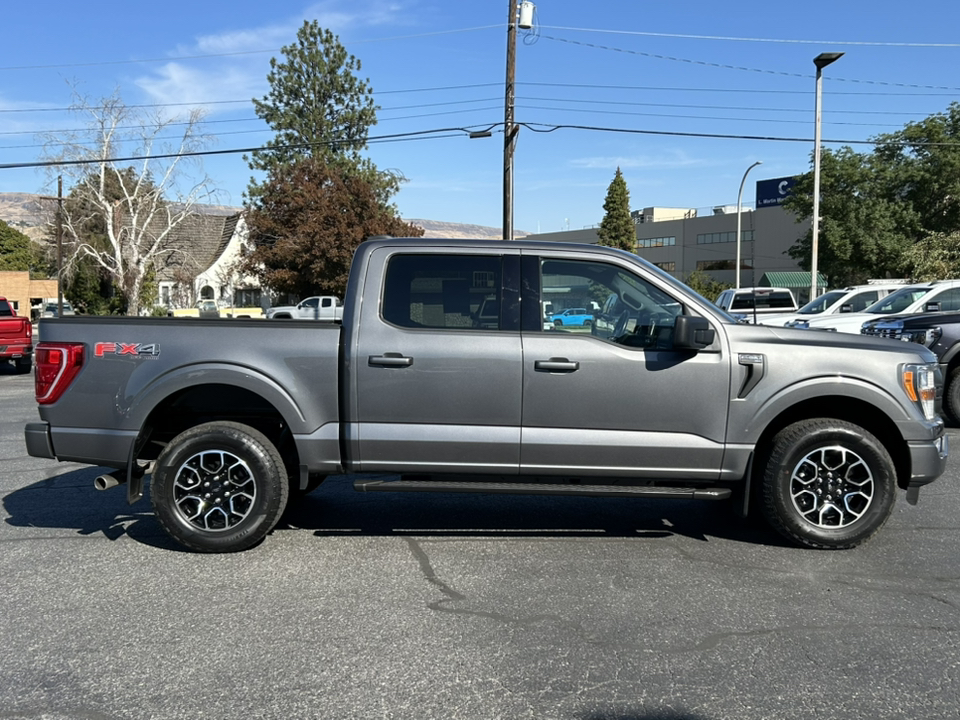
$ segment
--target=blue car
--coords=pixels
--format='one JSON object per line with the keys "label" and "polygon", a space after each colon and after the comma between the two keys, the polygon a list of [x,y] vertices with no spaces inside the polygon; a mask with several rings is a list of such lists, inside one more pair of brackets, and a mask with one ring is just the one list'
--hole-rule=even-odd
{"label": "blue car", "polygon": [[550,318],[555,327],[569,326],[590,327],[593,323],[593,314],[584,308],[569,308],[559,313],[554,315]]}

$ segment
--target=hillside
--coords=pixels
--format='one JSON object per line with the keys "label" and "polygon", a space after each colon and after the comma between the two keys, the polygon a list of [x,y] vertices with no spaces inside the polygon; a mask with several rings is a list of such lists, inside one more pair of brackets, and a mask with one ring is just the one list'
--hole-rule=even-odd
{"label": "hillside", "polygon": [[[55,207],[55,201],[42,199],[40,195],[27,193],[0,193],[0,219],[31,236],[39,236],[41,227],[52,218],[52,212]],[[501,239],[501,228],[423,219],[403,219],[424,229],[426,238]],[[242,208],[215,205],[198,206],[205,214],[216,215],[229,215],[237,212]],[[516,237],[522,237],[530,233],[515,230]]]}

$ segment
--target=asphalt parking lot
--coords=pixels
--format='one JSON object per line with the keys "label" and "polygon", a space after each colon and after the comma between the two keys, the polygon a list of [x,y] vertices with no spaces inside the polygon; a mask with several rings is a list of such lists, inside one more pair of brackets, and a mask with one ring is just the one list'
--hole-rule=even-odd
{"label": "asphalt parking lot", "polygon": [[[355,493],[347,478],[333,478],[288,513],[287,520],[260,545],[242,554],[210,556],[185,553],[164,536],[146,501],[128,507],[123,490],[94,491],[97,469],[27,457],[22,436],[23,423],[36,419],[31,377],[0,366],[0,719],[333,718],[651,720],[707,720],[757,718],[945,718],[960,715],[960,501],[956,458],[940,481],[922,491],[919,506],[908,506],[901,492],[891,521],[872,542],[854,551],[825,552],[794,549],[762,526],[743,524],[725,505],[682,501]],[[960,431],[951,429],[952,448],[960,449]]]}

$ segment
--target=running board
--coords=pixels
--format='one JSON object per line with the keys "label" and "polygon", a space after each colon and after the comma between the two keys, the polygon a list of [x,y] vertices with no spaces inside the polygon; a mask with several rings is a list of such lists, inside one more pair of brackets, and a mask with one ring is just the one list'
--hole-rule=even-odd
{"label": "running board", "polygon": [[359,492],[420,492],[475,493],[604,497],[636,497],[670,499],[721,500],[729,498],[733,492],[728,488],[711,488],[599,485],[458,481],[358,479],[354,483],[354,489]]}

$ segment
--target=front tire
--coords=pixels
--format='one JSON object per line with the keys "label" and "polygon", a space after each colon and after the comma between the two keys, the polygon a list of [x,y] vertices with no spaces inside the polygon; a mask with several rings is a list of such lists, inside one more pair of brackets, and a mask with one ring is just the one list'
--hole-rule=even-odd
{"label": "front tire", "polygon": [[896,473],[892,460],[877,438],[859,426],[839,420],[823,418],[797,422],[785,428],[774,437],[764,472],[762,486],[765,516],[770,524],[784,536],[799,546],[821,549],[846,549],[856,547],[876,534],[890,516],[895,502]]}
{"label": "front tire", "polygon": [[151,482],[151,499],[158,519],[165,530],[180,544],[200,552],[233,552],[246,549],[261,541],[277,523],[287,503],[289,488],[283,460],[273,444],[260,432],[246,425],[230,422],[210,422],[188,429],[172,440],[158,458]]}
{"label": "front tire", "polygon": [[956,424],[960,424],[960,366],[950,371],[946,381],[946,386],[944,391],[943,408],[945,413],[952,423]]}

